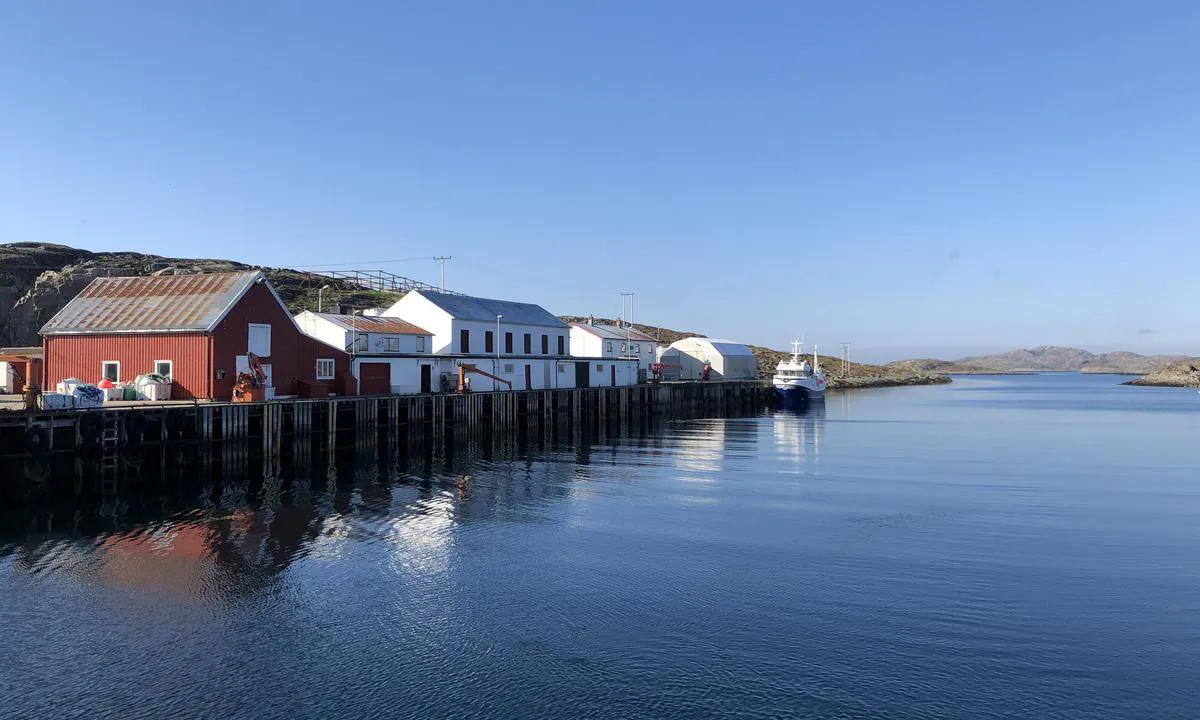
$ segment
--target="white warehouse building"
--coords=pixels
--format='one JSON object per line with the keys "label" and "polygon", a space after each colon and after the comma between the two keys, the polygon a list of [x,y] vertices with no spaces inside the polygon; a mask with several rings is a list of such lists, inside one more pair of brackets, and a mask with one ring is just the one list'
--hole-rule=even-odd
{"label": "white warehouse building", "polygon": [[660,353],[659,361],[664,364],[664,377],[670,379],[693,380],[702,378],[705,365],[711,365],[710,379],[735,380],[751,380],[757,378],[757,362],[752,352],[746,345],[729,340],[698,337],[689,337],[674,342]]}
{"label": "white warehouse building", "polygon": [[460,355],[569,357],[567,342],[569,328],[564,322],[543,308],[534,304],[425,291],[411,291],[384,312],[382,316],[399,318],[431,332],[433,339],[432,353]]}
{"label": "white warehouse building", "polygon": [[657,359],[657,340],[631,327],[600,323],[596,323],[589,318],[588,323],[571,323],[570,334],[570,348],[572,356],[595,358],[619,358],[636,360],[642,370],[647,370]]}
{"label": "white warehouse building", "polygon": [[355,316],[305,312],[295,317],[304,333],[351,353],[351,370],[361,395],[449,392],[458,388],[460,367],[468,368],[462,378],[470,391],[522,390],[633,385],[638,382],[638,360],[612,356],[572,357],[569,353],[569,327],[545,309],[532,304],[425,291],[412,291],[388,309]]}

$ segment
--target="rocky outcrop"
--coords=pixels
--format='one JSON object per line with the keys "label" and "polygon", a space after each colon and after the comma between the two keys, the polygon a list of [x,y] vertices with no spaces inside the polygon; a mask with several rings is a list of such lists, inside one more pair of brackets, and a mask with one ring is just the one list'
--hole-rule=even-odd
{"label": "rocky outcrop", "polygon": [[[254,269],[253,266],[227,260],[171,258],[137,253],[95,253],[59,245],[39,243],[0,244],[0,347],[40,345],[39,329],[96,277],[221,272]],[[293,312],[315,308],[317,289],[324,285],[332,286],[324,297],[345,307],[374,307],[393,303],[398,296],[364,290],[350,283],[285,269],[261,268]]]}
{"label": "rocky outcrop", "polygon": [[1127,385],[1200,388],[1200,358],[1190,358],[1183,361],[1171,364],[1165,368],[1148,374],[1138,379],[1130,381]]}
{"label": "rocky outcrop", "polygon": [[830,390],[838,390],[914,386],[945,384],[951,383],[952,379],[949,375],[937,373],[890,373],[883,375],[862,375],[847,377],[830,376],[828,386]]}

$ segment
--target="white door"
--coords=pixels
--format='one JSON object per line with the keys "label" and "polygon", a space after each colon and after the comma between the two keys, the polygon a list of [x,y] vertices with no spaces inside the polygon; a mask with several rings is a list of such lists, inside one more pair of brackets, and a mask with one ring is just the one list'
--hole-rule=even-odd
{"label": "white door", "polygon": [[248,325],[248,352],[261,357],[270,357],[271,353],[271,325],[267,324],[256,324],[252,323]]}
{"label": "white door", "polygon": [[272,366],[269,364],[264,364],[261,366],[266,379],[265,384],[266,387],[274,387],[273,381]]}

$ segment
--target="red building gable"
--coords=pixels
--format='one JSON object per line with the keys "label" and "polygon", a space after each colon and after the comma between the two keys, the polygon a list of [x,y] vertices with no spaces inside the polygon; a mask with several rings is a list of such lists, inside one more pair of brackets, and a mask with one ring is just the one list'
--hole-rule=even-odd
{"label": "red building gable", "polygon": [[147,373],[168,369],[173,382],[172,397],[180,399],[230,399],[239,368],[245,371],[248,352],[259,355],[278,395],[319,396],[344,393],[351,384],[348,355],[303,334],[274,290],[261,272],[119,278],[98,278],[42,328],[45,357],[44,374],[47,385],[72,377],[95,383],[107,376],[123,382]]}

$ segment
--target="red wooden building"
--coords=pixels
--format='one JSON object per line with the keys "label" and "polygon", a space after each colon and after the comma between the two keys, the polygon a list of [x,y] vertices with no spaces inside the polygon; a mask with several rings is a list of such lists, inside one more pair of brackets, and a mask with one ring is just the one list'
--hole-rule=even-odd
{"label": "red wooden building", "polygon": [[230,273],[104,278],[94,280],[42,328],[45,383],[51,387],[59,381],[71,377],[94,383],[106,378],[118,382],[133,380],[137,375],[155,372],[171,376],[172,398],[230,400],[238,371],[247,371],[249,352],[259,356],[277,395],[321,396],[340,394],[353,387],[348,355],[302,333],[276,292],[260,271]]}

